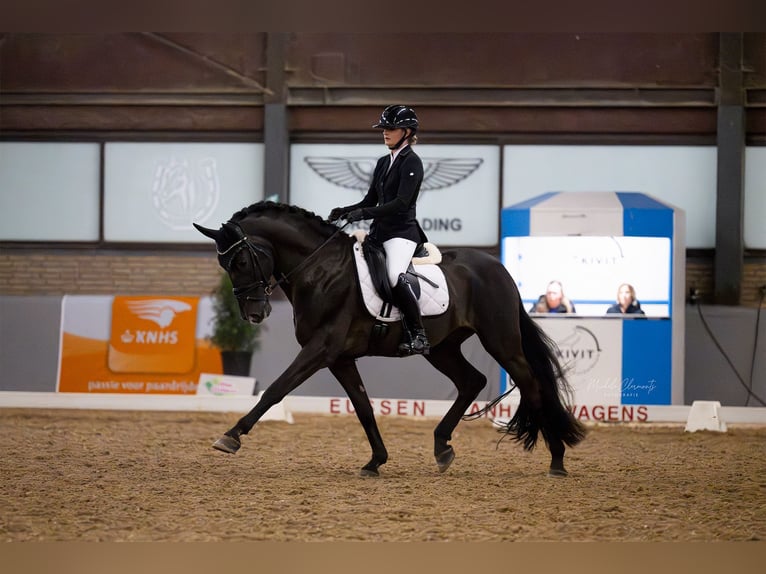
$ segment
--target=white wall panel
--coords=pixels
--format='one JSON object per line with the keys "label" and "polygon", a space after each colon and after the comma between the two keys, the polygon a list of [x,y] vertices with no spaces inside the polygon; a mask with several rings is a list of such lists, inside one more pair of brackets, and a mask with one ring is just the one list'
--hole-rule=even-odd
{"label": "white wall panel", "polygon": [[686,214],[686,244],[688,248],[711,248],[715,246],[716,184],[716,148],[712,146],[620,146],[510,145],[503,148],[503,208],[547,192],[624,191],[644,193],[683,209]]}
{"label": "white wall panel", "polygon": [[8,142],[0,142],[0,240],[21,241],[98,241],[99,225],[99,194],[100,146],[96,143]]}

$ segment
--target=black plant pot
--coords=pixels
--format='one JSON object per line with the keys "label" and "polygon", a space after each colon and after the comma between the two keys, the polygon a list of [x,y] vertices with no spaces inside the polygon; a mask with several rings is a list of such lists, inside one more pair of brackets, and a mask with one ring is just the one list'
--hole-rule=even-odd
{"label": "black plant pot", "polygon": [[238,376],[250,377],[250,367],[252,352],[244,351],[221,351],[222,365],[224,374]]}

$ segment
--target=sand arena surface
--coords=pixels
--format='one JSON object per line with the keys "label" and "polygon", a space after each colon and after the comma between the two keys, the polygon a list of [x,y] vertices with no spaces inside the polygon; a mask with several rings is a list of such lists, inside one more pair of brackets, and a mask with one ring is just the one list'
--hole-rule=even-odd
{"label": "sand arena surface", "polygon": [[379,425],[391,457],[378,478],[359,478],[358,473],[371,454],[362,429],[354,416],[295,415],[295,424],[269,420],[256,426],[235,456],[215,451],[209,446],[240,417],[233,413],[205,413],[0,409],[0,475],[0,540],[5,541],[729,541],[766,540],[766,427],[730,426],[728,433],[683,433],[683,425],[630,427],[615,424],[591,427],[584,443],[567,451],[565,462],[571,476],[562,480],[545,477],[550,457],[542,443],[530,454],[508,440],[497,445],[500,436],[487,420],[460,423],[452,439],[457,458],[446,474],[438,473],[432,454],[433,419],[379,417]]}

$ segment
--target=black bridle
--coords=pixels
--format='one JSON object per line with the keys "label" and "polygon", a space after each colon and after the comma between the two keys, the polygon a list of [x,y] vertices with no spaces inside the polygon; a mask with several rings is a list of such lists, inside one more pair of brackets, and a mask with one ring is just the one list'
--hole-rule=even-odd
{"label": "black bridle", "polygon": [[[348,222],[341,226],[329,237],[300,263],[286,274],[282,274],[279,280],[272,282],[266,280],[267,275],[264,271],[258,254],[267,257],[274,263],[273,253],[267,248],[254,242],[252,238],[245,233],[237,222],[229,220],[225,225],[234,231],[238,239],[224,251],[217,250],[219,263],[224,270],[230,272],[232,263],[237,254],[243,249],[247,249],[252,263],[260,274],[261,278],[241,287],[233,287],[233,293],[240,304],[241,314],[243,304],[248,301],[258,301],[269,302],[269,297],[275,288],[284,283],[289,283],[289,277],[304,266],[313,256],[325,246],[350,223]],[[263,288],[263,295],[257,297],[254,293]]]}
{"label": "black bridle", "polygon": [[[250,283],[242,287],[233,287],[233,293],[240,304],[240,310],[242,314],[242,304],[247,301],[262,301],[267,302],[275,286],[265,280],[268,275],[264,272],[259,255],[265,256],[273,260],[273,254],[266,248],[256,243],[248,236],[244,232],[237,223],[230,221],[225,225],[234,231],[238,238],[231,246],[224,251],[217,250],[219,263],[223,269],[230,273],[233,260],[241,250],[247,249],[253,266],[260,272],[261,279]],[[263,296],[257,296],[255,292],[263,288]]]}

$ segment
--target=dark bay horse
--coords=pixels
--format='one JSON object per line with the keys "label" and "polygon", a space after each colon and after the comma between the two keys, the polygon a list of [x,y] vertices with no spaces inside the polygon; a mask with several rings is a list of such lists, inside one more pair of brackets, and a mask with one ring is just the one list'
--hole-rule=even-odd
{"label": "dark bay horse", "polygon": [[[230,275],[243,319],[258,324],[271,312],[269,296],[277,284],[293,306],[296,339],[302,348],[288,368],[265,390],[259,402],[213,445],[218,450],[233,454],[241,447],[241,436],[247,434],[265,413],[321,368],[328,368],[348,395],[372,448],[372,459],[360,470],[363,476],[377,476],[388,455],[354,359],[368,355],[397,357],[402,331],[400,323],[391,323],[387,334],[378,338],[370,337],[376,320],[365,309],[357,277],[352,246],[355,239],[315,214],[293,206],[262,201],[236,213],[218,231],[195,225],[196,229],[216,242],[219,264]],[[463,357],[460,345],[475,332],[488,353],[508,372],[520,392],[520,404],[504,430],[531,451],[541,433],[551,453],[550,476],[566,476],[563,460],[566,445],[574,446],[584,438],[585,430],[563,403],[572,394],[555,354],[555,345],[527,315],[514,281],[498,258],[477,249],[445,249],[440,266],[447,280],[451,300],[445,313],[423,318],[432,347],[425,359],[454,383],[459,395],[434,430],[434,453],[439,471],[447,470],[456,455],[449,442],[454,429],[486,383],[486,377]]]}

